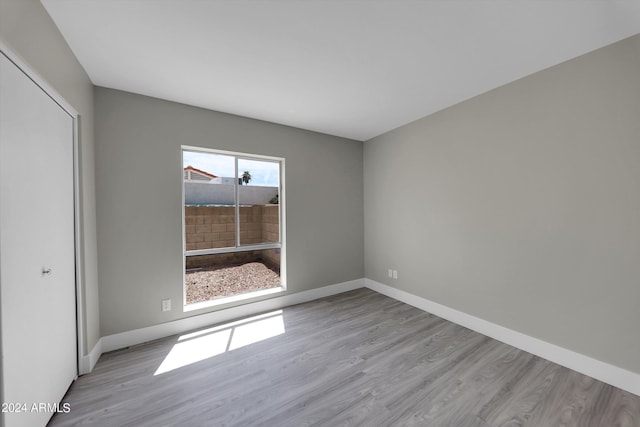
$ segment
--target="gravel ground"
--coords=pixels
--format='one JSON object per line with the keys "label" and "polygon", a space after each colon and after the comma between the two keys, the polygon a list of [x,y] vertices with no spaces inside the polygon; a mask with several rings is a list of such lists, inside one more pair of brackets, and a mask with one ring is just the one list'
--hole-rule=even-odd
{"label": "gravel ground", "polygon": [[240,265],[228,265],[197,269],[187,271],[185,277],[187,304],[210,300],[259,290],[268,289],[280,286],[280,279],[279,274],[269,268],[264,264],[257,261]]}

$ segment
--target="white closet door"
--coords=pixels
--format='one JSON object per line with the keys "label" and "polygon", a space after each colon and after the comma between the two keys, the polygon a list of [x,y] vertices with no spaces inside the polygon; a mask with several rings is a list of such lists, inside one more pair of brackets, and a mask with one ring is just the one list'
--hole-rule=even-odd
{"label": "white closet door", "polygon": [[4,405],[23,405],[18,413],[15,406],[4,408],[14,410],[4,414],[5,426],[45,426],[52,414],[51,409],[41,405],[58,403],[77,374],[75,279],[73,157],[73,118],[0,52],[0,300],[3,398]]}

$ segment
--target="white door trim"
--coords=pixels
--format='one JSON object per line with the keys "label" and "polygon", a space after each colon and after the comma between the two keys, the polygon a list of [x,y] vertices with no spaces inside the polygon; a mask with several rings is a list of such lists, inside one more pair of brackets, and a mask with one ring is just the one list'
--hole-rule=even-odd
{"label": "white door trim", "polygon": [[73,127],[74,203],[74,224],[75,262],[76,314],[77,358],[77,375],[81,373],[81,363],[85,342],[83,313],[84,309],[83,287],[84,277],[83,264],[84,258],[81,250],[82,246],[83,230],[81,226],[80,197],[79,160],[78,150],[79,130],[78,124],[79,114],[52,86],[23,59],[10,48],[4,41],[0,38],[0,54],[2,54],[25,74],[65,111],[72,117]]}

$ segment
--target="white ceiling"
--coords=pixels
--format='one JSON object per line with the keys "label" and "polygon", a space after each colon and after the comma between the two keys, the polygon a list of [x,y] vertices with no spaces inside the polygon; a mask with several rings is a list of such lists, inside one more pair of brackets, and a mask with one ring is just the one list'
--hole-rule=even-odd
{"label": "white ceiling", "polygon": [[41,0],[92,80],[94,84],[363,141],[514,80],[640,32],[640,1],[632,0],[173,0]]}

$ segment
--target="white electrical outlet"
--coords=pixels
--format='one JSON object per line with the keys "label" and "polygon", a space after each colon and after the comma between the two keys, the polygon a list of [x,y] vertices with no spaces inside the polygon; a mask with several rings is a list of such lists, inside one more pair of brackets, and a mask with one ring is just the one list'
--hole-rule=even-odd
{"label": "white electrical outlet", "polygon": [[392,269],[388,269],[388,277],[391,278],[392,278],[393,272],[392,274]]}
{"label": "white electrical outlet", "polygon": [[393,278],[393,279],[397,279],[398,277],[398,272],[397,270],[393,270],[392,274]]}
{"label": "white electrical outlet", "polygon": [[161,301],[162,305],[161,305],[163,313],[171,310],[171,299],[166,299]]}

